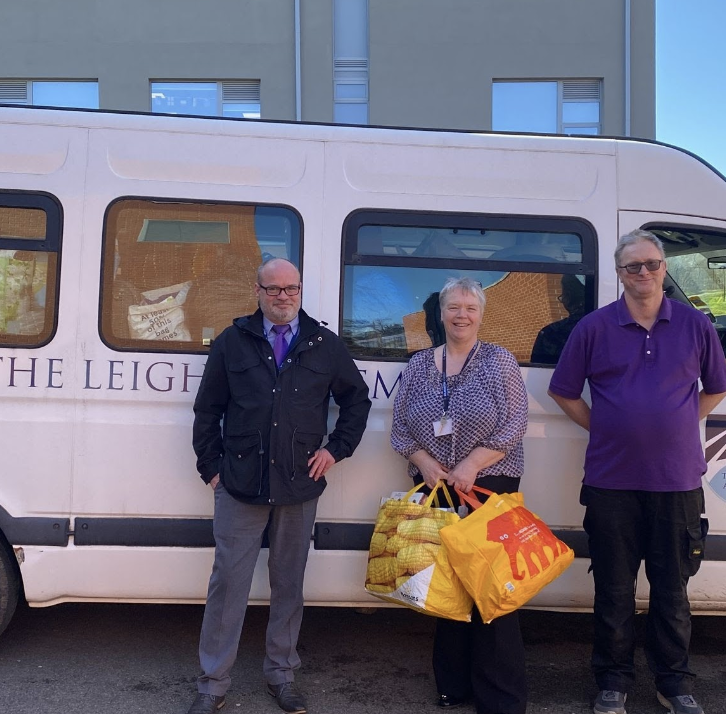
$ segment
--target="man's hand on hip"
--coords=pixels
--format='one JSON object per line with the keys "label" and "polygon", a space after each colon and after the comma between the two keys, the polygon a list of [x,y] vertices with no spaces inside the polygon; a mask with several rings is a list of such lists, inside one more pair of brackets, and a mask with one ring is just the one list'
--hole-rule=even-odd
{"label": "man's hand on hip", "polygon": [[326,473],[335,462],[334,458],[327,449],[321,448],[316,451],[313,456],[309,459],[308,464],[310,468],[309,476],[316,481]]}
{"label": "man's hand on hip", "polygon": [[211,486],[213,490],[215,490],[220,480],[219,474],[217,474],[209,481],[209,485]]}

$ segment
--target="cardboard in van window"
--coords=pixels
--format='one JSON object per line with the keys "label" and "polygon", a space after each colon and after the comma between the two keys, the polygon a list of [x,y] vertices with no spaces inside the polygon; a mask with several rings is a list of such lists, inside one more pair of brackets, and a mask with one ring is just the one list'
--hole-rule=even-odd
{"label": "cardboard in van window", "polygon": [[180,284],[143,292],[144,303],[140,305],[129,305],[128,318],[130,337],[138,339],[161,341],[191,341],[191,336],[185,322],[185,315],[183,305],[193,282],[189,281]]}

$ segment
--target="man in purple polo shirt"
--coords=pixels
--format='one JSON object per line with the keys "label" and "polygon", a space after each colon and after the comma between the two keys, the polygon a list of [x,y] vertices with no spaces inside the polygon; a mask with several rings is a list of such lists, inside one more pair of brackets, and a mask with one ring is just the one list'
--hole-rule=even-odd
{"label": "man in purple polo shirt", "polygon": [[[692,695],[693,674],[688,667],[688,652],[691,630],[687,583],[701,563],[706,526],[701,478],[706,469],[698,424],[726,395],[726,361],[716,333],[708,317],[696,309],[665,297],[662,288],[667,268],[661,240],[648,231],[634,231],[619,240],[614,259],[624,293],[619,300],[583,317],[569,338],[551,380],[549,394],[571,420],[590,432],[580,501],[586,508],[584,527],[588,535],[595,589],[595,636],[591,663],[599,690],[594,707],[595,714],[625,714],[625,700],[634,680],[634,647],[635,583],[641,560],[645,561],[651,591],[646,640],[646,658],[655,678],[658,700],[674,714],[704,714]],[[580,397],[586,380],[590,386],[592,408]]]}

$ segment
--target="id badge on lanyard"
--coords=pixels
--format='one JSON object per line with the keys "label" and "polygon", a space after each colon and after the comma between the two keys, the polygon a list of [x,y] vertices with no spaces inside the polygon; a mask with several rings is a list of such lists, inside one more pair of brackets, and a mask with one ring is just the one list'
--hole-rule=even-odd
{"label": "id badge on lanyard", "polygon": [[452,434],[453,423],[448,414],[444,413],[440,419],[433,422],[434,435],[438,437]]}
{"label": "id badge on lanyard", "polygon": [[[444,345],[442,353],[442,381],[443,409],[442,416],[437,420],[432,423],[435,438],[436,437],[451,435],[453,430],[453,420],[449,414],[450,396],[447,382],[446,369],[446,345]],[[472,348],[465,361],[460,373],[463,372],[476,351],[478,344],[478,340]]]}

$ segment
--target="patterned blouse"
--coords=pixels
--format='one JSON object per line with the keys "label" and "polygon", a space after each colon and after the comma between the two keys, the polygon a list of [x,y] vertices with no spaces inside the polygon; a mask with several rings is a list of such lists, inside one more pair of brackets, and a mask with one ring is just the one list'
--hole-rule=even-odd
{"label": "patterned blouse", "polygon": [[[442,375],[434,363],[434,347],[415,354],[404,371],[394,405],[391,444],[396,451],[408,459],[417,450],[424,449],[440,463],[451,469],[479,446],[506,453],[505,457],[495,464],[480,471],[477,477],[491,475],[522,476],[524,464],[522,442],[527,426],[528,405],[526,389],[516,360],[512,354],[498,345],[482,342],[480,348],[459,375],[447,376],[450,397],[449,416],[453,423],[452,434],[434,437],[433,422],[441,418],[443,410]],[[409,462],[409,475],[414,476],[418,469]]]}

